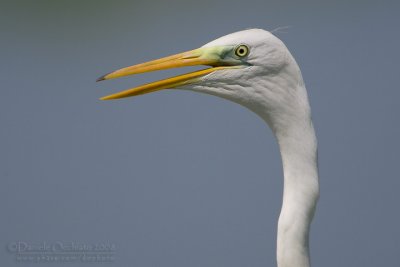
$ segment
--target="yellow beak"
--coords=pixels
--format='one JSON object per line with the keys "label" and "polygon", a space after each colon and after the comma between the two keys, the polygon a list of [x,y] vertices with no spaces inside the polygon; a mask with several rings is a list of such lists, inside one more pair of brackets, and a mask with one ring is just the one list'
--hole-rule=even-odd
{"label": "yellow beak", "polygon": [[233,66],[223,66],[220,55],[226,50],[226,47],[210,47],[208,48],[201,48],[178,54],[147,62],[120,69],[100,77],[97,81],[106,80],[125,76],[154,71],[188,66],[205,65],[212,66],[212,68],[205,69],[173,77],[150,83],[100,98],[102,100],[107,100],[116,99],[139,95],[148,93],[168,88],[172,88],[186,84],[192,83],[198,81],[198,78],[218,70],[235,67]]}

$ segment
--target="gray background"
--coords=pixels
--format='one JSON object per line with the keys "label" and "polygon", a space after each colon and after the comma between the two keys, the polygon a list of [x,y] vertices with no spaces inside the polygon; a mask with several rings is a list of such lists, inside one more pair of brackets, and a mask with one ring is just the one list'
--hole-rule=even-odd
{"label": "gray background", "polygon": [[[94,82],[97,77],[114,69],[194,48],[227,33],[253,27],[271,30],[280,26],[292,26],[277,34],[287,45],[301,66],[309,93],[319,144],[321,196],[311,235],[311,251],[313,266],[400,266],[399,173],[399,59],[399,4],[382,1],[377,4],[367,1],[258,1],[254,0],[198,1],[1,1],[0,16],[0,124],[0,174],[1,178],[0,195],[0,266],[26,266],[32,264],[15,262],[15,255],[7,250],[8,243],[20,241],[34,243],[44,242],[111,243],[117,246],[114,263],[88,264],[106,266],[275,266],[275,243],[276,223],[281,204],[282,172],[278,147],[269,129],[258,117],[242,107],[219,98],[187,92],[169,90],[119,101],[101,102],[98,97],[186,70],[166,71],[99,83]],[[53,263],[54,266],[82,266],[82,263]]]}

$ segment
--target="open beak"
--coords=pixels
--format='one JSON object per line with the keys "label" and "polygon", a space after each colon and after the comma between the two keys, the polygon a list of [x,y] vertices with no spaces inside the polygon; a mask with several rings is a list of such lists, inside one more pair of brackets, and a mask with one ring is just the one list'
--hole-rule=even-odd
{"label": "open beak", "polygon": [[107,100],[116,99],[139,95],[148,93],[168,88],[172,88],[187,84],[195,83],[201,77],[218,70],[235,67],[227,63],[223,63],[220,55],[225,53],[226,47],[205,47],[178,54],[147,62],[120,69],[112,72],[100,77],[97,81],[106,80],[125,76],[154,71],[188,66],[207,65],[212,67],[173,77],[143,85],[110,95],[100,98],[102,100]]}

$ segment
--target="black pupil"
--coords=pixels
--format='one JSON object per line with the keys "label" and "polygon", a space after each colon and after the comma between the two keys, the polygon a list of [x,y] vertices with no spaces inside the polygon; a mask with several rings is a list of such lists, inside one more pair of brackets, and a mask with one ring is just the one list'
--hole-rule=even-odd
{"label": "black pupil", "polygon": [[247,53],[246,52],[245,48],[241,47],[238,49],[238,54],[239,56],[243,56]]}

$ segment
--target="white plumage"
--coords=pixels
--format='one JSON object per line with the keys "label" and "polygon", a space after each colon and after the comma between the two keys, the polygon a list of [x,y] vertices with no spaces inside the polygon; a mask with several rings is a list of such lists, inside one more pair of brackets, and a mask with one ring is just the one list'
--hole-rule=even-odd
{"label": "white plumage", "polygon": [[306,90],[300,70],[296,62],[282,41],[269,32],[259,29],[251,29],[230,34],[217,39],[198,49],[115,71],[99,78],[103,80],[167,68],[200,65],[209,65],[211,68],[182,75],[130,89],[123,92],[102,98],[106,100],[142,94],[168,88],[194,91],[218,96],[232,101],[244,106],[259,115],[271,128],[279,144],[283,164],[284,176],[284,185],[283,202],[278,224],[277,237],[277,262],[279,267],[306,267],[310,265],[309,252],[309,230],[316,206],[319,194],[317,162],[317,142],[311,118],[311,114]]}

